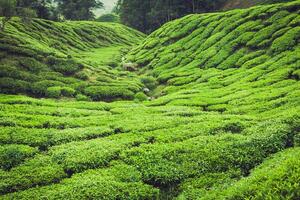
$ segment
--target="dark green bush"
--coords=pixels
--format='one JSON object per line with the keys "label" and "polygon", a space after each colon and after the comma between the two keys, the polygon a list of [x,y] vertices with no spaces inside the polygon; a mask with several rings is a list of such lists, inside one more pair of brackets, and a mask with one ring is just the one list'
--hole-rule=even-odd
{"label": "dark green bush", "polygon": [[85,95],[81,94],[77,94],[76,96],[76,100],[79,101],[90,101],[90,98]]}
{"label": "dark green bush", "polygon": [[25,69],[31,72],[36,73],[37,73],[45,69],[46,69],[46,68],[45,64],[38,62],[36,59],[27,57],[22,57],[24,58],[20,58],[19,61],[20,65]]}
{"label": "dark green bush", "polygon": [[30,89],[30,84],[28,82],[20,80],[18,80],[10,78],[0,78],[0,92],[3,93],[12,94],[25,93],[29,91]]}
{"label": "dark green bush", "polygon": [[41,78],[37,75],[31,72],[25,71],[15,66],[11,66],[7,64],[2,64],[4,65],[0,65],[0,77],[3,77],[17,79],[29,82],[35,82],[40,80]]}
{"label": "dark green bush", "polygon": [[61,90],[61,94],[66,97],[73,97],[76,91],[72,88],[68,87],[62,87]]}
{"label": "dark green bush", "polygon": [[43,72],[39,73],[39,76],[43,77],[44,79],[51,80],[56,80],[60,78],[63,78],[63,74],[62,74],[58,72],[49,71],[47,72]]}
{"label": "dark green bush", "polygon": [[61,95],[62,94],[61,87],[57,86],[55,87],[51,87],[47,88],[46,92],[45,96],[46,94],[46,97],[53,98],[59,98]]}
{"label": "dark green bush", "polygon": [[96,80],[100,82],[104,82],[109,83],[113,82],[113,79],[108,76],[107,76],[101,75],[103,76],[98,76]]}
{"label": "dark green bush", "polygon": [[137,92],[139,93],[135,94],[135,99],[142,102],[142,101],[146,101],[148,99],[147,95],[146,95],[142,92]]}
{"label": "dark green bush", "polygon": [[84,90],[84,93],[92,98],[93,100],[98,101],[108,101],[119,100],[123,99],[126,100],[130,100],[134,99],[134,93],[126,88],[114,86],[93,86],[89,87]]}
{"label": "dark green bush", "polygon": [[0,194],[3,194],[27,189],[36,186],[40,185],[44,185],[54,183],[58,181],[67,176],[61,167],[52,161],[50,157],[40,155],[26,161],[20,165],[14,168],[7,172],[5,171],[0,171],[1,184],[0,185]]}
{"label": "dark green bush", "polygon": [[296,27],[286,32],[284,35],[280,37],[275,40],[274,41],[271,47],[272,52],[282,52],[287,50],[291,50],[297,43],[298,40],[299,42],[300,36],[300,27]]}
{"label": "dark green bush", "polygon": [[155,88],[157,88],[155,87],[159,84],[158,83],[154,77],[150,76],[143,76],[141,79],[141,81],[145,86],[151,90]]}
{"label": "dark green bush", "polygon": [[78,81],[79,82],[69,85],[76,90],[76,91],[80,93],[84,93],[86,87],[87,88],[89,85],[89,83],[81,81],[80,82]]}
{"label": "dark green bush", "polygon": [[26,158],[32,157],[33,155],[37,153],[37,149],[24,145],[2,145],[4,146],[0,146],[0,167],[5,170],[8,170],[18,165],[23,162]]}
{"label": "dark green bush", "polygon": [[4,59],[7,55],[6,52],[2,51],[0,51],[0,61],[3,57]]}
{"label": "dark green bush", "polygon": [[58,86],[63,88],[64,84],[58,81],[46,80],[42,80],[44,81],[40,81],[35,83],[31,86],[31,90],[33,94],[40,96],[45,96],[47,91],[47,88],[52,87]]}
{"label": "dark green bush", "polygon": [[76,79],[77,78],[83,80],[88,80],[89,78],[89,76],[87,75],[88,74],[82,71],[78,72],[75,74]]}

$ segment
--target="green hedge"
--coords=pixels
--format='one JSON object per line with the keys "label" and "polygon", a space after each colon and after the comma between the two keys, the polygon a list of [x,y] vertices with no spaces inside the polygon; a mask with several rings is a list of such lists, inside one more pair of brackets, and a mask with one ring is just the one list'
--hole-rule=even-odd
{"label": "green hedge", "polygon": [[65,75],[73,75],[80,70],[84,68],[83,67],[82,65],[75,62],[74,60],[70,59],[62,59],[51,56],[50,55],[47,59],[47,62],[54,71],[61,73]]}
{"label": "green hedge", "polygon": [[292,148],[276,154],[252,171],[252,173],[247,177],[232,185],[232,186],[225,190],[210,196],[205,199],[225,198],[229,200],[244,199],[252,199],[256,200],[263,199],[297,199],[300,195],[300,191],[299,189],[300,185],[299,181],[300,177],[300,148]]}
{"label": "green hedge", "polygon": [[46,80],[42,80],[44,81],[40,81],[35,83],[31,86],[31,90],[33,94],[40,96],[45,96],[47,92],[47,89],[51,87],[63,87],[64,85],[64,84],[58,81]]}
{"label": "green hedge", "polygon": [[25,81],[15,79],[11,78],[0,78],[0,92],[3,93],[13,94],[24,93],[28,92],[30,89],[30,83],[29,83]]}
{"label": "green hedge", "polygon": [[128,200],[142,200],[159,199],[159,190],[151,186],[145,184],[140,181],[140,174],[132,167],[122,164],[121,164],[105,169],[89,170],[83,173],[72,176],[72,178],[63,180],[61,183],[44,187],[35,188],[21,192],[7,195],[2,198],[5,199],[33,199],[37,197],[42,197],[48,199],[96,199],[119,200],[117,199]]}
{"label": "green hedge", "polygon": [[17,145],[14,144],[10,145],[6,145],[0,146],[0,167],[5,170],[8,170],[22,163],[26,158],[30,158],[31,157],[37,153],[37,149],[34,148],[29,146],[23,145]]}
{"label": "green hedge", "polygon": [[0,187],[0,194],[3,194],[12,192],[27,189],[39,185],[44,185],[53,183],[58,181],[66,177],[66,175],[61,167],[55,163],[48,157],[41,155],[29,160],[7,172],[5,171],[0,171],[0,180],[1,178]]}
{"label": "green hedge", "polygon": [[127,89],[120,86],[93,86],[86,88],[84,91],[84,93],[92,98],[93,100],[98,101],[107,101],[120,100],[124,99],[125,100],[130,100],[134,99],[134,93],[131,91]]}
{"label": "green hedge", "polygon": [[259,164],[267,157],[271,154],[277,152],[286,148],[290,135],[290,129],[286,124],[271,122],[262,124],[244,130],[243,133],[249,136],[239,135],[225,134],[218,136],[208,136],[210,137],[201,136],[182,142],[167,144],[162,144],[146,145],[128,150],[121,154],[121,158],[127,163],[136,167],[141,171],[145,182],[155,185],[169,186],[177,183],[187,178],[206,173],[225,172],[231,169],[236,169],[241,170],[243,174],[247,174],[254,167]]}

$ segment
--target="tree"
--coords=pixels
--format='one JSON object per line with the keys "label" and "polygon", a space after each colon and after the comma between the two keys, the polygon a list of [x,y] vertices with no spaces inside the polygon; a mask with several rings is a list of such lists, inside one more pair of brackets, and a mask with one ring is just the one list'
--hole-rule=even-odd
{"label": "tree", "polygon": [[103,4],[101,1],[97,0],[55,0],[58,4],[58,8],[59,10],[66,19],[73,20],[90,20],[95,18],[95,16],[93,12],[93,9],[99,8],[103,8]]}
{"label": "tree", "polygon": [[105,14],[101,15],[98,19],[97,17],[97,21],[102,22],[112,22],[119,23],[120,20],[118,15],[117,15],[113,13],[108,13],[110,14]]}
{"label": "tree", "polygon": [[53,13],[54,5],[53,7],[52,0],[35,0],[31,3],[30,7],[36,11],[37,17],[45,19],[52,19],[54,18]]}
{"label": "tree", "polygon": [[148,12],[149,14],[150,5],[150,1],[148,0],[142,0],[144,1],[136,0],[119,0],[117,4],[117,9],[118,13],[120,16],[121,22],[124,24],[132,27],[143,32],[147,32],[149,27],[147,17]]}
{"label": "tree", "polygon": [[162,0],[164,1],[156,0],[119,0],[117,4],[116,10],[120,16],[121,22],[127,25],[147,33],[151,32],[165,23],[174,19],[179,18],[185,15],[193,13],[198,13],[215,11],[221,8],[226,0]]}
{"label": "tree", "polygon": [[36,11],[30,8],[21,8],[18,12],[18,13],[21,18],[23,23],[28,23],[30,22],[32,18],[37,17]]}
{"label": "tree", "polygon": [[[54,18],[55,20],[56,16],[53,16],[56,14],[54,5],[53,4],[53,0],[17,0],[17,6],[18,10],[21,10],[25,8],[28,9],[34,10],[38,18],[49,19],[53,20]],[[25,12],[29,13],[26,11],[25,11]],[[19,11],[22,12],[24,11]],[[33,11],[28,11],[31,12]]]}
{"label": "tree", "polygon": [[16,9],[16,0],[0,0],[0,16],[4,16],[3,17],[1,21],[1,30],[3,31],[5,30],[5,26],[8,21],[15,15]]}

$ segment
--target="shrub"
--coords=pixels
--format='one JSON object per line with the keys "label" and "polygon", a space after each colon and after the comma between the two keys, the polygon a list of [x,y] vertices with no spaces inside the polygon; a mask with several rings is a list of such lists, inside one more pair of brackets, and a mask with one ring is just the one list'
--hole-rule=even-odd
{"label": "shrub", "polygon": [[32,157],[36,152],[37,154],[37,149],[24,145],[2,145],[4,146],[0,146],[0,167],[5,170],[8,170],[18,165],[23,162],[26,158]]}
{"label": "shrub", "polygon": [[30,84],[28,82],[20,80],[18,80],[10,78],[0,78],[0,92],[3,93],[12,94],[25,93],[29,90],[30,86]]}
{"label": "shrub", "polygon": [[297,199],[300,194],[299,187],[300,163],[299,159],[300,153],[300,148],[294,148],[286,150],[275,155],[271,158],[267,160],[261,165],[255,169],[253,171],[248,177],[241,180],[224,191],[218,196],[229,200],[240,199]]}
{"label": "shrub", "polygon": [[140,181],[140,173],[134,168],[124,164],[120,164],[106,169],[98,169],[85,171],[85,172],[73,175],[70,179],[67,179],[58,184],[55,184],[44,187],[36,188],[17,193],[9,194],[5,197],[9,199],[34,199],[37,195],[47,199],[107,199],[138,200],[143,200],[158,199],[159,195],[159,190]]}
{"label": "shrub", "polygon": [[45,64],[43,64],[34,59],[34,58],[25,57],[20,59],[19,58],[19,62],[21,66],[27,70],[32,72],[37,73],[46,68]]}
{"label": "shrub", "polygon": [[103,76],[98,76],[96,79],[97,81],[102,82],[107,82],[108,83],[113,82],[113,79],[108,76],[101,75]]}
{"label": "shrub", "polygon": [[61,87],[57,86],[59,87],[51,87],[47,88],[46,93],[46,97],[53,98],[58,98],[60,97],[62,92],[61,91]]}
{"label": "shrub", "polygon": [[39,73],[39,77],[40,76],[47,80],[58,80],[58,79],[63,77],[63,74],[62,74],[58,72],[49,71],[47,72],[43,72]]}
{"label": "shrub", "polygon": [[90,101],[90,98],[85,95],[81,94],[77,94],[76,96],[76,100],[79,101]]}
{"label": "shrub", "polygon": [[135,95],[135,99],[139,101],[146,101],[148,99],[147,95],[146,95],[142,92],[140,92]]}
{"label": "shrub", "polygon": [[7,56],[6,52],[0,51],[0,61],[2,58],[6,58]]}
{"label": "shrub", "polygon": [[86,82],[83,82],[82,81],[69,85],[76,90],[76,91],[80,93],[84,93],[85,89],[86,88],[90,85]]}
{"label": "shrub", "polygon": [[32,93],[39,96],[45,96],[47,91],[47,88],[52,87],[56,87],[54,86],[58,87],[56,86],[63,87],[64,85],[64,84],[58,81],[46,80],[42,80],[44,81],[40,81],[33,84],[31,88]]}
{"label": "shrub", "polygon": [[75,75],[76,78],[83,80],[88,80],[89,78],[89,77],[85,72],[81,71],[82,72],[77,72]]}
{"label": "shrub", "polygon": [[151,76],[143,76],[141,79],[141,81],[145,86],[151,90],[155,88],[156,88],[157,84],[158,84],[155,78]]}
{"label": "shrub", "polygon": [[134,99],[134,93],[126,88],[114,86],[93,86],[86,88],[84,91],[84,93],[92,98],[93,100],[98,101],[109,101],[121,99],[131,100]]}
{"label": "shrub", "polygon": [[27,189],[33,187],[33,186],[50,184],[58,181],[63,178],[67,176],[61,167],[52,161],[50,157],[40,155],[28,160],[22,164],[12,169],[8,172],[4,171],[0,171],[1,184],[0,185],[0,194],[3,194]]}
{"label": "shrub", "polygon": [[143,145],[139,147],[130,149],[122,152],[121,157],[126,163],[138,167],[143,176],[143,181],[156,185],[165,186],[171,186],[172,184],[180,182],[186,178],[193,177],[198,174],[220,172],[225,172],[231,169],[241,170],[244,174],[248,174],[250,170],[265,159],[269,155],[284,149],[289,135],[289,127],[285,124],[269,122],[260,124],[244,130],[248,135],[247,137],[243,135],[236,135],[228,134],[205,137],[201,136],[195,137],[191,140],[187,140],[175,143],[160,143],[149,145]]}
{"label": "shrub", "polygon": [[52,69],[57,72],[59,72],[65,75],[72,75],[74,74],[83,68],[83,66],[82,65],[75,62],[74,60],[70,59],[59,59],[52,56],[49,56],[47,59],[47,63],[50,64],[51,68]]}
{"label": "shrub", "polygon": [[62,87],[61,90],[62,95],[66,97],[73,97],[76,91],[72,88],[68,87]]}
{"label": "shrub", "polygon": [[277,53],[292,49],[297,43],[297,42],[300,38],[300,27],[296,27],[288,31],[282,36],[278,38],[275,40],[274,41],[271,47],[271,49],[273,52],[277,52]]}

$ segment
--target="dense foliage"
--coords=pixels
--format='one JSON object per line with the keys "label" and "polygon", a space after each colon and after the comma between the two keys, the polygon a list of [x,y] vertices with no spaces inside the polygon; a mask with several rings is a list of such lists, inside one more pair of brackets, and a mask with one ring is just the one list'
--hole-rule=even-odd
{"label": "dense foliage", "polygon": [[[144,35],[139,32],[119,24],[106,24],[98,22],[81,23],[77,22],[57,22],[35,19],[29,24],[24,23],[18,18],[13,18],[7,25],[7,30],[0,34],[0,55],[0,93],[17,94],[22,93],[37,97],[48,97],[52,98],[71,97],[77,97],[80,99],[87,99],[109,101],[119,99],[133,99],[135,94],[142,91],[143,85],[139,77],[134,74],[129,75],[129,72],[122,71],[120,51],[125,50],[142,39]],[[89,96],[87,98],[81,95]]]}
{"label": "dense foliage", "polygon": [[[59,23],[35,19],[28,27],[16,17],[9,21],[5,32],[0,33],[0,72],[0,86],[1,90],[0,99],[0,199],[126,199],[130,200],[151,199],[203,200],[244,199],[299,199],[300,175],[300,84],[299,59],[300,21],[299,14],[300,0],[289,3],[259,6],[248,9],[217,13],[191,15],[165,24],[142,41],[143,34],[116,23],[84,22],[69,22]],[[50,97],[56,99],[38,99],[27,96]]]}
{"label": "dense foliage", "polygon": [[290,0],[258,0],[254,1],[248,0],[185,0],[166,0],[162,1],[154,0],[119,0],[116,9],[117,12],[120,16],[121,22],[127,25],[143,32],[149,33],[161,26],[165,23],[183,16],[194,13],[203,13],[210,12],[227,9],[239,8],[243,8],[258,4],[265,4],[270,3],[292,1]]}
{"label": "dense foliage", "polygon": [[182,0],[168,0],[164,1],[148,0],[143,1],[137,0],[119,0],[118,2],[117,9],[123,23],[139,30],[143,32],[150,32],[161,26],[163,24],[174,19],[181,17],[188,14],[200,12],[206,12],[216,10],[220,8],[226,0],[188,0],[190,1]]}
{"label": "dense foliage", "polygon": [[95,18],[95,16],[93,12],[93,9],[101,8],[103,7],[103,3],[101,1],[97,0],[55,0],[58,4],[57,8],[62,15],[67,19],[74,20],[90,20]]}

